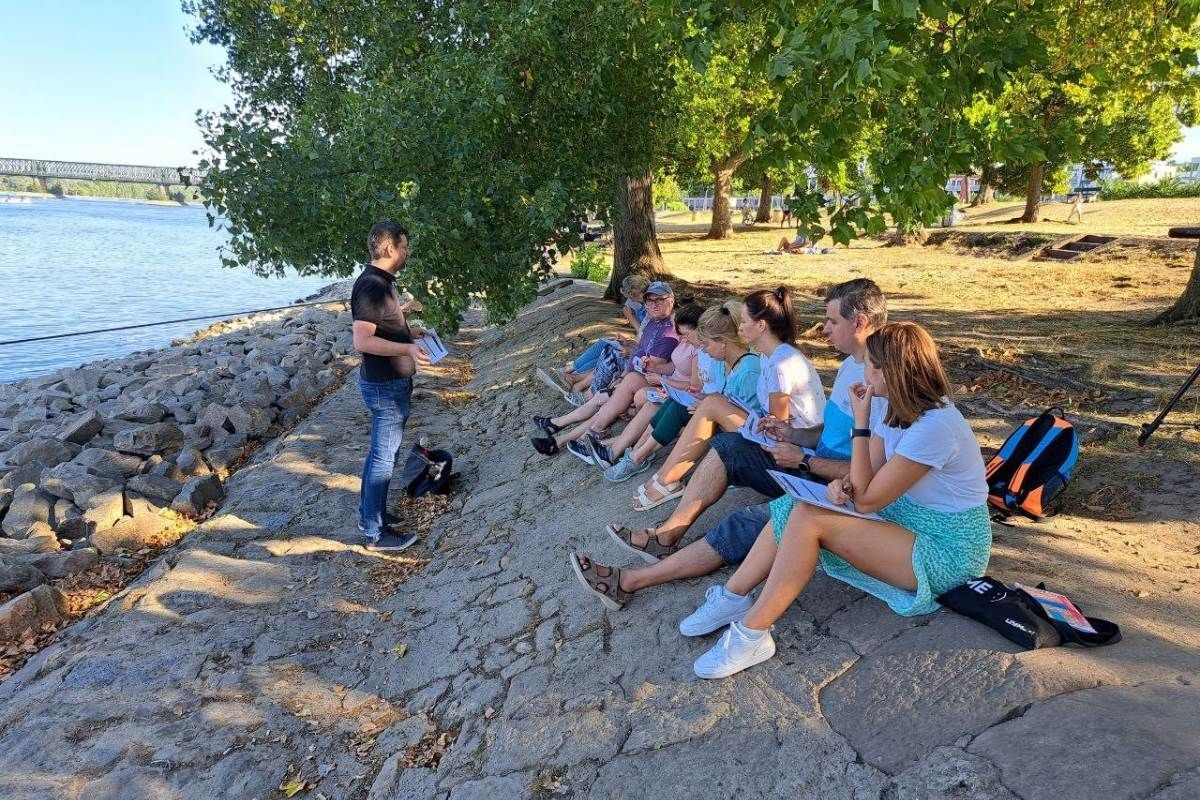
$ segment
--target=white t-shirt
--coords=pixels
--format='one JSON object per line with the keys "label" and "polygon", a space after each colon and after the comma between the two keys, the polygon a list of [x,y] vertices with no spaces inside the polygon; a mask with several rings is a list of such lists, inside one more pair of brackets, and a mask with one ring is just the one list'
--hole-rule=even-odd
{"label": "white t-shirt", "polygon": [[819,374],[809,360],[792,345],[781,343],[770,356],[760,355],[760,376],[758,386],[758,398],[763,410],[770,411],[769,398],[771,394],[781,393],[789,395],[790,421],[793,428],[810,428],[822,424],[826,398]]}
{"label": "white t-shirt", "polygon": [[932,469],[905,493],[909,499],[925,507],[944,512],[961,512],[986,504],[987,492],[984,465],[978,442],[968,423],[956,407],[946,399],[947,406],[926,411],[907,430],[883,424],[887,406],[872,407],[871,432],[883,440],[886,459],[898,454]]}

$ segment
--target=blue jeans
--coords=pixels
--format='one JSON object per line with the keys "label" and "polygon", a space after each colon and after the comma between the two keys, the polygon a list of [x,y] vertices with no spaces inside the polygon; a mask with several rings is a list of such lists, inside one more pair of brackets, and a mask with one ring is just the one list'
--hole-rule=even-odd
{"label": "blue jeans", "polygon": [[403,430],[410,411],[412,378],[400,378],[387,382],[370,382],[359,379],[359,386],[366,406],[371,413],[371,439],[363,470],[360,498],[360,524],[369,539],[378,539],[383,529],[383,520],[390,482],[395,468],[396,459],[403,442]]}
{"label": "blue jeans", "polygon": [[598,340],[591,345],[579,356],[572,363],[573,370],[577,374],[588,371],[594,368],[605,345],[605,340]]}
{"label": "blue jeans", "polygon": [[747,555],[763,528],[770,523],[771,517],[768,503],[763,503],[741,509],[728,515],[713,529],[706,534],[705,540],[727,565],[739,564]]}

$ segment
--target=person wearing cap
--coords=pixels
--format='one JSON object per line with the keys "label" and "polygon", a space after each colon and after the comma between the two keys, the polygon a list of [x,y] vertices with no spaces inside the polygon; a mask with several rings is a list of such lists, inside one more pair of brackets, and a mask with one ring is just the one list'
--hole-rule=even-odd
{"label": "person wearing cap", "polygon": [[[562,418],[546,420],[540,417],[534,420],[546,435],[531,439],[535,449],[546,455],[557,453],[560,448],[589,434],[594,434],[598,440],[609,426],[629,408],[637,391],[650,385],[643,373],[650,372],[666,375],[673,373],[672,354],[679,341],[673,318],[675,296],[669,284],[656,280],[647,287],[644,296],[647,313],[636,348],[628,359],[625,373],[603,401],[597,398]],[[594,463],[590,449],[584,446],[568,447],[574,455],[589,463]],[[582,423],[568,431],[563,429],[572,423]]]}

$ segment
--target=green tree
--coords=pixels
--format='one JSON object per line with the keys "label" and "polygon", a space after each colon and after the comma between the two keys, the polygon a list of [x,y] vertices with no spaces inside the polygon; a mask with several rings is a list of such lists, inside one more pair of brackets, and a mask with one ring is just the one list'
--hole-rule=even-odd
{"label": "green tree", "polygon": [[587,210],[616,211],[618,253],[635,253],[626,263],[655,262],[653,229],[622,240],[623,220],[644,220],[643,205],[650,210],[648,176],[661,133],[647,109],[655,106],[658,52],[649,37],[641,37],[643,11],[635,7],[555,0],[517,4],[448,4],[398,0],[283,4],[266,0],[195,0],[184,5],[197,21],[192,37],[224,47],[228,65],[219,73],[234,91],[232,106],[200,118],[206,140],[214,152],[203,186],[212,222],[230,233],[224,262],[271,274],[293,265],[303,274],[349,275],[364,255],[365,231],[376,219],[394,218],[409,226],[413,241],[411,284],[435,323],[452,328],[472,297],[481,299],[492,318],[505,318],[531,298],[537,283],[553,265],[555,250],[578,245],[577,218]]}

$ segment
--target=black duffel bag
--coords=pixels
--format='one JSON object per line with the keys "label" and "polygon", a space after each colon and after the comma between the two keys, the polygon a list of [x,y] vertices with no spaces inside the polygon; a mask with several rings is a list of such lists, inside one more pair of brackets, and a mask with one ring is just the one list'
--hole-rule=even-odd
{"label": "black duffel bag", "polygon": [[[1119,626],[1104,619],[1085,617],[1096,633],[1081,631],[1064,621],[1052,618],[1035,598],[1020,588],[1012,588],[988,575],[969,581],[937,597],[938,603],[988,626],[1025,649],[1052,647],[1072,643],[1087,647],[1095,647],[1116,643],[1121,637]],[[1037,588],[1044,589],[1044,584],[1039,584]]]}
{"label": "black duffel bag", "polygon": [[416,498],[429,494],[449,494],[450,484],[453,477],[452,471],[453,457],[448,451],[429,449],[427,443],[423,441],[413,446],[405,465],[402,475],[402,485],[407,496]]}

